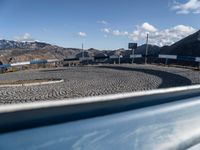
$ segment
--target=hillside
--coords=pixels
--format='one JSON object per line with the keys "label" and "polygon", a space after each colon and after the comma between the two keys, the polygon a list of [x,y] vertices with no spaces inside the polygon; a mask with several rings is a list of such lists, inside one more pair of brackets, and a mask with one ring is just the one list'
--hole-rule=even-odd
{"label": "hillside", "polygon": [[22,42],[14,41],[4,40],[0,40],[0,50],[15,49],[24,49],[29,50],[44,49],[55,49],[59,47],[55,46],[45,43],[41,42]]}
{"label": "hillside", "polygon": [[[69,57],[75,57],[77,58],[82,57],[82,51],[81,49],[73,48],[65,48],[50,44],[42,42],[23,42],[4,40],[0,40],[0,61],[4,63],[12,63],[25,61],[29,61],[35,59],[61,59]],[[177,42],[170,46],[165,46],[161,48],[157,46],[153,45],[149,45],[148,51],[148,55],[152,55],[156,56],[161,53],[162,54],[176,55],[200,57],[200,31],[197,32]],[[122,49],[114,50],[100,50],[92,48],[89,49],[84,51],[84,56],[86,57],[101,56],[108,56],[117,55],[121,54],[125,58],[129,58],[133,51],[129,50]],[[146,46],[145,44],[140,46],[135,50],[135,54],[141,54],[145,55]]]}
{"label": "hillside", "polygon": [[[149,43],[148,48],[148,55],[158,55],[160,52],[160,47],[155,45],[150,45]],[[140,46],[135,50],[135,54],[140,54],[145,55],[146,49],[146,44]]]}
{"label": "hillside", "polygon": [[161,54],[177,55],[188,56],[193,56],[198,57],[196,56],[200,57],[200,29],[199,31],[179,41],[170,46],[166,46],[161,48]]}
{"label": "hillside", "polygon": [[35,59],[62,59],[68,56],[77,54],[78,53],[82,50],[78,49],[72,48],[65,48],[53,45],[47,43],[39,42],[23,42],[4,40],[0,40],[0,61],[2,61],[4,63],[11,63],[18,62],[27,61]]}
{"label": "hillside", "polygon": [[[82,57],[82,51],[81,49],[73,48],[65,48],[50,44],[41,42],[23,42],[4,40],[0,40],[0,60],[4,63],[13,63],[18,62],[27,61],[35,59],[62,59],[68,57],[75,57],[77,58]],[[129,58],[130,54],[132,54],[132,51],[123,49],[113,50],[98,50],[93,48],[89,48],[91,49],[85,50],[84,55],[86,57],[91,57],[101,55],[111,56],[112,55],[118,55],[120,54],[127,58]],[[160,49],[158,46],[155,46],[149,45],[149,54],[158,54]],[[134,52],[137,54],[145,54],[146,45],[143,45],[138,47],[138,49]]]}

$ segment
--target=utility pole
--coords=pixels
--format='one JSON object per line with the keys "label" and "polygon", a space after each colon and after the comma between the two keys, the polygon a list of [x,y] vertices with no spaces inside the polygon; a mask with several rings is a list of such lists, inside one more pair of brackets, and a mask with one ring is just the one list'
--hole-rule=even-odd
{"label": "utility pole", "polygon": [[82,59],[84,59],[84,51],[83,42],[82,45]]}
{"label": "utility pole", "polygon": [[132,57],[133,55],[132,60],[132,65],[134,62],[134,48],[132,48]]}
{"label": "utility pole", "polygon": [[145,58],[145,64],[147,64],[147,60],[148,50],[148,46],[149,34],[147,34],[146,41],[146,45]]}
{"label": "utility pole", "polygon": [[118,60],[119,58],[118,63],[121,64],[121,59],[120,61],[121,57],[121,53],[119,53]]}

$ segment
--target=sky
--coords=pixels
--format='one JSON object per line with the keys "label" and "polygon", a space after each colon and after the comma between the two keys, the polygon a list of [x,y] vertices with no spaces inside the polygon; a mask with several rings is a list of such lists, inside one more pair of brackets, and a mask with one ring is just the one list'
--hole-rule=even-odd
{"label": "sky", "polygon": [[0,0],[0,39],[23,41],[39,41],[65,47],[69,47],[80,48],[83,42],[85,48],[109,49],[128,48],[128,42],[135,42],[140,45],[145,43],[146,35],[149,34],[149,43],[161,46],[165,45],[169,45],[195,32],[200,29],[200,0],[121,0]]}

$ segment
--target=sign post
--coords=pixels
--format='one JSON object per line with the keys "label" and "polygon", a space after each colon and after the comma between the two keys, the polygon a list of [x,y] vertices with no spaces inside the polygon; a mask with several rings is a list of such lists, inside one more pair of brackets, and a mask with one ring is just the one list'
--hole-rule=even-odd
{"label": "sign post", "polygon": [[128,46],[128,48],[132,50],[132,65],[134,62],[134,50],[137,49],[137,43],[129,43]]}

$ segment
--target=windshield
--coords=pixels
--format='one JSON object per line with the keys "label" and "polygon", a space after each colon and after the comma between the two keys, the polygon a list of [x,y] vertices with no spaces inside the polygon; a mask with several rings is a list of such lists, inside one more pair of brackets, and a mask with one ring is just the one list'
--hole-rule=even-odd
{"label": "windshield", "polygon": [[199,72],[200,52],[200,34],[197,22],[199,15],[199,1],[189,1],[184,3],[171,1],[133,1],[128,0],[124,1],[94,1],[90,0],[82,1],[73,0],[66,1],[62,0],[58,1],[45,1],[19,0],[17,1],[7,0],[0,2],[1,11],[0,16],[0,61],[1,65],[0,86],[0,104],[6,104],[19,103],[49,100],[53,100],[113,94],[182,86],[197,84],[200,82]]}
{"label": "windshield", "polygon": [[[196,143],[198,150],[200,139],[200,120],[198,116],[199,109],[200,83],[200,26],[199,22],[200,14],[200,0],[0,0],[0,149],[16,149],[42,149],[46,147],[53,150],[66,145],[71,149],[98,149],[95,145],[103,149],[109,149],[113,147],[117,149],[131,149],[134,143],[135,149],[177,149],[193,147]],[[1,133],[22,130],[26,132],[17,132],[3,136]],[[23,136],[23,143],[18,139]]]}

